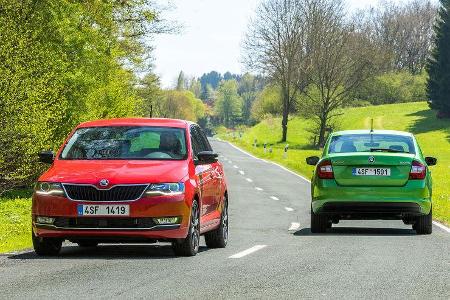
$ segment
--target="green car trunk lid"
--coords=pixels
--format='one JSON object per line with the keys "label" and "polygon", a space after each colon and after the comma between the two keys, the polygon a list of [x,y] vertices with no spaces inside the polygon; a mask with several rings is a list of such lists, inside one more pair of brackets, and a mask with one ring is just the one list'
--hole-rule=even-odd
{"label": "green car trunk lid", "polygon": [[[335,180],[340,186],[404,186],[408,181],[412,163],[415,156],[414,154],[404,153],[396,153],[374,152],[372,153],[365,152],[361,153],[352,153],[334,154],[328,155],[332,163]],[[355,175],[354,168],[381,168],[390,169],[390,176],[375,176],[377,175],[359,176]]]}

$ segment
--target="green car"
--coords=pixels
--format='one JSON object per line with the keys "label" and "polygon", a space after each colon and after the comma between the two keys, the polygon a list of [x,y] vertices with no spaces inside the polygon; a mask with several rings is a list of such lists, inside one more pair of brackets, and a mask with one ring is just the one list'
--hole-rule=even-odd
{"label": "green car", "polygon": [[431,173],[428,167],[436,164],[438,159],[431,157],[424,157],[414,136],[410,133],[395,131],[365,130],[335,132],[330,135],[324,148],[322,158],[316,157],[307,157],[307,164],[316,166],[311,185],[312,200],[311,209],[311,232],[316,233],[322,233],[341,220],[349,220],[353,219],[362,220],[400,220],[409,225],[419,234],[432,234],[432,180]]}

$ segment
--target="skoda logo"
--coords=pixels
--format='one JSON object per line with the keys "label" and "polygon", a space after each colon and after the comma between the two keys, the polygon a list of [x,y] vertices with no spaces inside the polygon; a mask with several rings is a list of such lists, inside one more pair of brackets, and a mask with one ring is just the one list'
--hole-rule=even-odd
{"label": "skoda logo", "polygon": [[103,179],[99,181],[99,185],[102,187],[107,187],[109,185],[109,181],[107,179]]}
{"label": "skoda logo", "polygon": [[374,156],[370,156],[368,159],[369,163],[374,163],[375,161],[375,157]]}

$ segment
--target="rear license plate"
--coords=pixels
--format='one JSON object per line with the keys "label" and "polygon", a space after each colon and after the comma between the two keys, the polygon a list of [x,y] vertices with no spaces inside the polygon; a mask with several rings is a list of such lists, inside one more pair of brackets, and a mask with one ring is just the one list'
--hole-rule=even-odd
{"label": "rear license plate", "polygon": [[129,205],[78,205],[77,210],[78,216],[129,216]]}
{"label": "rear license plate", "polygon": [[354,175],[352,176],[390,176],[391,174],[391,169],[389,168],[353,168],[352,174]]}

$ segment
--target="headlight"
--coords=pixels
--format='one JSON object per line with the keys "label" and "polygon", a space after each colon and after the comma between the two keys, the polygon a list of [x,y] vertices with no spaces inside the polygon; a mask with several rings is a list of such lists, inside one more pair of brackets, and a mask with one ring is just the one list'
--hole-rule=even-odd
{"label": "headlight", "polygon": [[64,195],[64,191],[60,183],[43,182],[39,182],[35,185],[35,189],[36,194],[43,195],[60,195],[60,196]]}
{"label": "headlight", "polygon": [[185,190],[185,186],[184,183],[160,183],[156,184],[152,184],[150,185],[145,193],[148,196],[153,196],[172,195],[179,195],[183,194]]}

